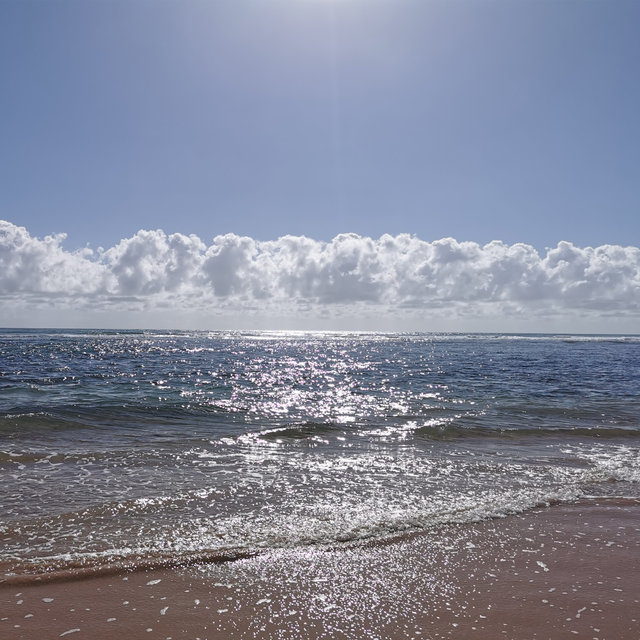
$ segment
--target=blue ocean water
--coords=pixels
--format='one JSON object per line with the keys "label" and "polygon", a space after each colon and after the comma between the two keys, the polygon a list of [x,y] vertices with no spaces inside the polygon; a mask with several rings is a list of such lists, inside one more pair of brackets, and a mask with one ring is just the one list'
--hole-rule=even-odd
{"label": "blue ocean water", "polygon": [[77,571],[98,572],[112,567],[201,561],[275,548],[352,543],[493,517],[504,517],[541,506],[595,496],[640,496],[640,337],[543,335],[7,330],[0,331],[0,581]]}

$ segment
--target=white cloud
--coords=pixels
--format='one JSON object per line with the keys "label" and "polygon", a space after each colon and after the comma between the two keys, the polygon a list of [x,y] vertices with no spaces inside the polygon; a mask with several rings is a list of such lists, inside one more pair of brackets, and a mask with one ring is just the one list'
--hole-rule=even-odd
{"label": "white cloud", "polygon": [[72,296],[76,294],[95,295],[103,290],[108,272],[104,265],[94,259],[91,252],[86,250],[74,253],[66,252],[61,245],[67,234],[59,234],[41,239],[31,237],[25,228],[0,220],[0,294],[26,293]]}
{"label": "white cloud", "polygon": [[148,312],[155,319],[161,312],[170,318],[187,313],[204,321],[224,309],[240,314],[286,317],[292,314],[369,317],[369,324],[382,317],[401,318],[403,314],[436,314],[445,319],[472,317],[501,318],[570,317],[609,318],[613,315],[634,318],[640,314],[640,248],[608,245],[580,248],[564,240],[541,256],[531,245],[494,242],[484,245],[447,238],[430,242],[405,234],[375,239],[344,233],[327,243],[289,235],[267,243],[231,234],[216,236],[209,246],[196,236],[142,230],[107,250],[70,252],[63,249],[64,234],[37,239],[24,228],[0,220],[0,297],[25,310],[54,309],[64,317],[64,309]]}
{"label": "white cloud", "polygon": [[122,240],[119,244],[103,253],[100,258],[101,264],[105,266],[109,273],[109,286],[110,292],[122,295],[140,295],[144,296],[163,293],[195,292],[201,284],[201,273],[205,246],[200,239],[193,235],[172,234],[168,236],[160,230],[152,231],[141,230],[134,237]]}

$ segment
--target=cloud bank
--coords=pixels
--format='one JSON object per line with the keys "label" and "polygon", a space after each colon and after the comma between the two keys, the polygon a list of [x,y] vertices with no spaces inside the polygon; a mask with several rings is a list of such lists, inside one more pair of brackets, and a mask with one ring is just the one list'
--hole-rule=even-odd
{"label": "cloud bank", "polygon": [[611,245],[580,248],[564,240],[541,256],[533,246],[494,241],[484,245],[447,238],[429,242],[407,234],[374,239],[353,234],[340,234],[328,243],[297,236],[285,236],[273,241],[260,241],[231,234],[215,236],[209,245],[194,235],[143,230],[107,249],[70,252],[63,248],[65,233],[37,239],[22,227],[0,220],[0,297],[5,304],[44,314],[48,309],[102,312],[127,311],[165,313],[170,318],[186,313],[203,320],[225,312],[258,316],[288,317],[294,315],[393,317],[487,318],[578,317],[601,318],[635,318],[640,315],[640,248]]}

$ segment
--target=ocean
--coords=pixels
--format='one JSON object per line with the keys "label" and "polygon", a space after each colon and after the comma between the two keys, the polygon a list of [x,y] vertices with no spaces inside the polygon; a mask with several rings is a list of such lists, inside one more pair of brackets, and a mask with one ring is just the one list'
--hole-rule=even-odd
{"label": "ocean", "polygon": [[119,570],[204,563],[239,558],[276,549],[344,547],[493,518],[503,518],[553,504],[607,496],[640,497],[640,336],[624,336],[311,332],[231,332],[55,330],[2,329],[0,337],[0,582],[23,582],[106,573]]}

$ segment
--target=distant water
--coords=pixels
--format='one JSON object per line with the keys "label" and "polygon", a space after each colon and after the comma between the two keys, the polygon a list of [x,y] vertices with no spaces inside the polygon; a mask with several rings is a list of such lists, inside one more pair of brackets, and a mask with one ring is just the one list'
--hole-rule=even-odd
{"label": "distant water", "polygon": [[265,549],[307,545],[328,545],[393,536],[443,525],[505,516],[552,503],[596,495],[640,496],[640,336],[325,333],[0,330],[0,580],[28,580],[42,574],[69,575],[105,571],[114,567],[193,562],[232,557]]}

